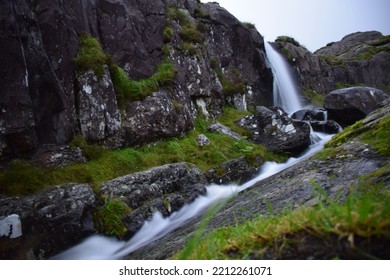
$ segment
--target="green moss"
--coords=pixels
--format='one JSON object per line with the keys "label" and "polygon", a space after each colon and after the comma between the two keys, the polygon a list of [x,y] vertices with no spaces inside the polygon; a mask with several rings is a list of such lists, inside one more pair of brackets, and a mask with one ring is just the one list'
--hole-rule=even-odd
{"label": "green moss", "polygon": [[164,43],[168,43],[172,40],[173,36],[173,30],[171,26],[167,26],[164,28],[163,35],[163,41]]}
{"label": "green moss", "polygon": [[290,43],[298,47],[302,46],[301,45],[300,43],[293,38],[288,36],[278,36],[276,40],[274,41],[279,42],[286,43]]}
{"label": "green moss", "polygon": [[380,154],[386,156],[390,156],[390,116],[388,116],[375,125],[372,129],[368,130],[364,133],[363,134],[361,139],[365,142],[369,144]]}
{"label": "green moss", "polygon": [[332,139],[324,146],[327,148],[333,147],[337,147],[356,137],[356,136],[360,135],[361,131],[361,129],[364,125],[362,121],[359,121],[354,124],[345,128],[342,132],[339,133],[332,137]]}
{"label": "green moss", "polygon": [[95,225],[98,231],[106,235],[110,236],[114,236],[119,238],[123,237],[127,233],[127,229],[125,223],[124,225],[123,219],[124,215],[132,211],[121,199],[114,199],[107,202],[100,208],[96,211],[94,216],[95,220]]}
{"label": "green moss", "polygon": [[118,103],[121,105],[128,101],[135,101],[140,100],[148,96],[153,92],[157,90],[161,87],[170,84],[173,80],[176,74],[176,70],[174,67],[172,62],[166,61],[158,66],[156,73],[152,76],[148,78],[136,81],[130,79],[127,75],[124,70],[116,65],[111,65],[110,70],[111,76],[118,99]]}
{"label": "green moss", "polygon": [[390,36],[385,36],[380,39],[373,41],[369,42],[368,44],[372,46],[380,46],[385,45],[390,43]]}
{"label": "green moss", "polygon": [[319,106],[317,107],[322,107],[324,103],[325,97],[325,95],[320,93],[317,93],[316,91],[305,88],[303,91],[303,95],[310,99],[311,103],[314,105]]}
{"label": "green moss", "polygon": [[79,47],[80,47],[79,51],[74,59],[74,63],[79,71],[87,71],[91,69],[94,71],[97,76],[101,76],[104,71],[103,65],[107,64],[108,57],[103,51],[101,46],[98,40],[87,34],[83,34],[79,39]]}
{"label": "green moss", "polygon": [[233,69],[232,74],[226,75],[221,72],[223,71],[217,70],[215,71],[220,81],[223,88],[223,91],[225,95],[230,96],[239,93],[244,93],[245,91],[245,86],[242,78],[241,75],[237,69]]}
{"label": "green moss", "polygon": [[255,24],[254,24],[250,22],[243,22],[243,25],[249,29],[256,29],[256,28]]}

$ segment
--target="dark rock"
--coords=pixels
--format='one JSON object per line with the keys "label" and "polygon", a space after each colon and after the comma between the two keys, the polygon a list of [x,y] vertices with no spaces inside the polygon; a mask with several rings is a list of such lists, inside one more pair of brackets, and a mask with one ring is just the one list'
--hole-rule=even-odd
{"label": "dark rock", "polygon": [[249,140],[255,143],[261,144],[271,151],[283,151],[297,154],[301,152],[310,145],[310,126],[305,122],[293,120],[280,108],[274,108],[270,109],[263,107],[257,107],[257,113],[243,118],[236,122],[238,125],[252,133]]}
{"label": "dark rock", "polygon": [[382,91],[374,88],[366,87],[352,87],[350,88],[341,89],[333,91],[327,95],[323,106],[328,110],[329,118],[334,120],[344,126],[350,125],[363,118],[380,106],[379,104],[390,97]]}
{"label": "dark rock", "polygon": [[209,183],[212,183],[220,185],[224,185],[232,183],[236,183],[241,185],[252,179],[258,175],[261,165],[264,161],[260,158],[256,158],[254,163],[249,164],[247,159],[245,157],[242,157],[229,161],[221,165],[214,169],[208,171],[206,175],[208,179]]}
{"label": "dark rock", "polygon": [[220,123],[215,121],[206,129],[211,132],[212,132],[226,135],[234,139],[239,140],[243,137],[239,134],[233,131],[229,128],[225,126]]}
{"label": "dark rock", "polygon": [[206,191],[205,187],[206,179],[203,173],[195,166],[187,163],[178,163],[174,164],[170,164],[150,169],[146,171],[120,177],[102,184],[99,194],[109,200],[116,198],[121,198],[133,211],[124,216],[124,221],[128,230],[129,237],[138,230],[146,220],[150,219],[155,212],[159,211],[166,216],[170,213],[177,210],[183,205],[192,201],[197,197]]}
{"label": "dark rock", "polygon": [[[21,227],[21,233],[10,228],[11,235],[0,236],[0,257],[3,259],[46,259],[77,243],[89,235],[95,232],[92,216],[93,207],[95,206],[95,196],[91,186],[84,184],[68,184],[50,189],[38,194],[19,198],[6,198],[0,200],[0,229],[5,224],[13,224]],[[18,225],[18,219],[21,221]]]}
{"label": "dark rock", "polygon": [[313,109],[305,109],[298,111],[293,114],[292,113],[292,118],[295,119],[302,121],[305,121],[309,123],[314,131],[327,133],[332,134],[337,133],[340,131],[341,127],[336,122],[332,120],[328,120],[328,114],[326,110],[322,108],[317,108]]}
{"label": "dark rock", "polygon": [[65,167],[71,164],[78,163],[82,163],[87,161],[82,152],[81,148],[73,148],[69,146],[44,145],[43,145],[36,151],[32,157],[32,161],[36,164],[46,167],[51,168]]}

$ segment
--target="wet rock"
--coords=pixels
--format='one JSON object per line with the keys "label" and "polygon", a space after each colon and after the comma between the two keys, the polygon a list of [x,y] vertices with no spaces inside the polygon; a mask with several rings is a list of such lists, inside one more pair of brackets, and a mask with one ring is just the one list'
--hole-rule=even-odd
{"label": "wet rock", "polygon": [[253,142],[264,145],[268,149],[272,151],[282,151],[289,152],[293,154],[297,154],[301,152],[310,145],[310,126],[305,122],[293,120],[281,108],[274,108],[270,109],[261,106],[257,108],[257,114],[247,116],[237,121],[238,125],[247,130],[252,134],[248,139]]}
{"label": "wet rock", "polygon": [[206,179],[204,175],[196,166],[186,163],[176,163],[153,168],[146,171],[132,174],[117,178],[102,184],[99,193],[101,196],[108,200],[117,198],[121,198],[133,211],[124,216],[124,221],[128,230],[129,237],[138,230],[146,220],[150,219],[155,212],[159,211],[165,215],[177,210],[186,203],[190,202],[200,195],[205,193],[205,187]]}
{"label": "wet rock", "polygon": [[215,121],[206,129],[211,132],[212,132],[226,135],[234,139],[239,140],[243,137],[239,134],[233,131],[229,128],[225,126],[220,123]]}
{"label": "wet rock", "polygon": [[386,94],[381,90],[369,87],[353,87],[349,88],[340,89],[333,91],[326,96],[324,104],[325,109],[327,109],[329,114],[329,118],[335,120],[343,126],[351,125],[357,121],[362,119],[371,112],[378,108],[383,101],[390,98],[390,96]]}
{"label": "wet rock", "polygon": [[[38,194],[17,198],[5,198],[0,200],[0,226],[2,234],[0,234],[0,258],[5,259],[46,259],[77,243],[89,235],[95,232],[92,217],[92,212],[95,205],[95,195],[91,187],[86,184],[68,184],[66,185],[58,186]],[[9,232],[2,232],[8,226]]]}
{"label": "wet rock", "polygon": [[261,164],[265,161],[259,157],[249,164],[247,159],[245,157],[241,157],[236,159],[229,161],[213,169],[208,171],[206,175],[208,179],[209,183],[223,185],[234,183],[241,185],[254,178],[259,172]]}
{"label": "wet rock", "polygon": [[338,133],[341,129],[340,125],[336,122],[332,120],[328,120],[328,113],[325,109],[321,108],[316,108],[314,109],[306,109],[300,110],[291,115],[293,119],[296,119],[301,121],[305,121],[309,123],[314,131],[327,133],[331,134]]}

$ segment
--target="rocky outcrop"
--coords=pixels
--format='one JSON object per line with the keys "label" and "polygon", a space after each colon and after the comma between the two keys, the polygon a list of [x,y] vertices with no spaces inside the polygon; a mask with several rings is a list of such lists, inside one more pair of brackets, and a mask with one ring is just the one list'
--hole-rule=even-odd
{"label": "rocky outcrop", "polygon": [[389,36],[384,36],[379,32],[373,31],[371,32],[359,32],[347,35],[341,41],[330,43],[325,47],[312,53],[298,43],[292,40],[288,40],[282,37],[274,43],[282,54],[286,57],[292,67],[304,93],[308,95],[312,92],[325,95],[338,87],[344,87],[344,85],[360,85],[362,84],[387,91],[390,83],[390,66],[388,62],[390,58],[390,41]]}
{"label": "rocky outcrop", "polygon": [[94,192],[90,186],[85,184],[66,184],[68,185],[59,186],[35,195],[18,198],[10,198],[0,199],[0,259],[45,259],[60,252],[91,234],[95,232],[92,216],[92,212],[95,206],[96,201]]}
{"label": "rocky outcrop", "polygon": [[269,109],[264,107],[257,107],[257,113],[243,118],[237,121],[237,124],[241,127],[251,132],[249,140],[265,146],[268,150],[289,152],[293,154],[298,154],[308,147],[310,144],[310,127],[308,123],[294,120],[289,117],[281,108],[273,108]]}
{"label": "rocky outcrop", "polygon": [[164,217],[179,209],[186,203],[191,202],[200,195],[205,193],[205,187],[206,179],[202,172],[194,165],[187,163],[175,163],[153,168],[143,172],[136,173],[121,177],[115,179],[102,184],[99,195],[107,200],[120,198],[132,211],[125,215],[123,219],[127,229],[127,235],[128,237],[135,233],[143,224],[147,220],[151,218],[155,212],[160,211]]}
{"label": "rocky outcrop", "polygon": [[[216,3],[203,4],[196,0],[120,1],[105,0],[97,1],[88,0],[73,2],[12,0],[1,1],[0,54],[0,81],[2,85],[0,97],[0,154],[2,158],[19,156],[28,157],[44,144],[65,145],[77,134],[83,135],[88,141],[114,147],[126,145],[137,145],[167,137],[183,135],[193,127],[194,118],[198,115],[215,116],[220,114],[226,102],[240,108],[271,103],[272,73],[266,66],[263,41],[259,33],[253,28],[248,28]],[[157,66],[167,59],[171,60],[177,73],[172,83],[154,92],[151,96],[140,101],[129,102],[119,109],[110,75],[106,68],[102,76],[90,71],[76,71],[74,60],[80,49],[78,39],[84,33],[90,34],[100,42],[105,53],[124,70],[131,79],[138,80],[150,77],[156,72]],[[239,87],[228,87],[237,83]]]}
{"label": "rocky outcrop", "polygon": [[376,109],[379,108],[381,103],[385,100],[390,98],[390,96],[382,91],[374,88],[366,87],[353,87],[349,88],[346,88],[333,91],[326,96],[324,104],[325,109],[328,111],[329,117],[344,126],[350,125],[363,118]]}

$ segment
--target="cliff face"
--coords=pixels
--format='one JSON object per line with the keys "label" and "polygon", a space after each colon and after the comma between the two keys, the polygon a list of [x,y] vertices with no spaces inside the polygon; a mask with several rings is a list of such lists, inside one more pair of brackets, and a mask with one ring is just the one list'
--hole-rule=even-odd
{"label": "cliff face", "polygon": [[[89,141],[115,147],[127,145],[137,145],[167,137],[182,135],[193,127],[194,119],[199,114],[212,116],[221,114],[226,103],[245,110],[246,106],[270,105],[272,90],[272,74],[266,65],[262,36],[254,29],[244,25],[216,3],[203,4],[194,0],[141,0],[96,0],[66,1],[0,0],[0,77],[1,81],[0,108],[0,157],[29,156],[42,146],[49,144],[62,145],[71,141],[75,135],[80,134]],[[84,34],[89,34],[100,42],[103,50],[133,80],[145,79],[155,74],[159,65],[168,59],[173,64],[176,75],[169,85],[160,86],[148,96],[136,101],[126,101],[124,105],[118,106],[117,92],[109,67],[105,66],[103,73],[98,75],[92,71],[76,69],[74,59],[80,51],[80,36]],[[240,87],[231,87],[237,83]]]}
{"label": "cliff face", "polygon": [[298,43],[284,38],[276,41],[276,45],[285,56],[293,67],[297,78],[303,90],[314,91],[321,94],[326,94],[339,87],[343,87],[346,85],[357,85],[362,84],[384,90],[389,90],[390,80],[390,40],[389,36],[384,36],[379,32],[374,31],[370,32],[359,32],[347,35],[341,41],[330,43],[316,52],[312,53]]}

